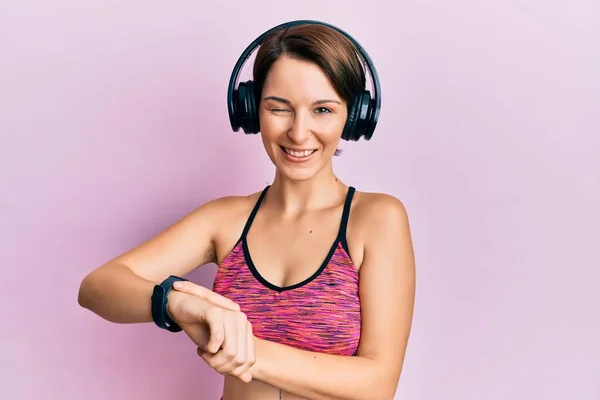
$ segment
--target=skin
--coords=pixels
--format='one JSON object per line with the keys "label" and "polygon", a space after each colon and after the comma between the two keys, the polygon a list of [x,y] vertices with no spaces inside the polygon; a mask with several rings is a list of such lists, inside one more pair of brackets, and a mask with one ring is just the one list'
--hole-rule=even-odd
{"label": "skin", "polygon": [[[392,399],[401,373],[412,321],[415,290],[414,256],[407,214],[401,201],[389,195],[356,191],[346,234],[352,260],[360,275],[359,289],[363,323],[358,354],[353,357],[334,356],[304,351],[257,338],[239,306],[207,289],[189,282],[179,285],[169,295],[168,311],[198,348],[198,354],[206,363],[225,376],[224,400],[315,399]],[[336,236],[348,187],[337,178],[331,162],[347,117],[345,104],[321,70],[311,63],[283,57],[274,64],[265,82],[259,109],[262,140],[266,153],[276,168],[275,178],[248,235],[250,252],[262,275],[277,286],[287,286],[303,280],[318,268]],[[170,274],[182,276],[199,266],[214,262],[219,265],[235,245],[251,210],[259,196],[258,192],[250,195],[220,198],[199,207],[155,237],[92,271],[82,282],[79,295],[80,304],[106,319],[118,323],[152,322],[148,300],[154,285]],[[289,160],[282,147],[316,150],[309,162],[296,163]]]}

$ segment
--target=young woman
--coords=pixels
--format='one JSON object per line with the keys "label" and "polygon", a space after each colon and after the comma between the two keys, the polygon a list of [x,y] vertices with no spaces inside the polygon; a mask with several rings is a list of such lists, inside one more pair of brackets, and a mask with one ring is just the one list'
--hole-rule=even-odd
{"label": "young woman", "polygon": [[[336,28],[321,23],[305,22],[281,26],[265,34],[256,56],[253,81],[230,96],[233,129],[243,125],[246,132],[260,132],[265,150],[276,168],[273,184],[251,195],[220,198],[204,204],[155,237],[92,271],[81,283],[79,304],[114,323],[139,323],[171,319],[172,330],[182,329],[198,347],[198,353],[210,366],[225,376],[223,399],[230,400],[309,399],[392,399],[399,381],[411,327],[415,289],[414,257],[407,214],[401,201],[390,195],[358,191],[338,180],[331,164],[341,139],[357,140],[352,131],[374,129],[372,110],[363,115],[356,102],[365,91],[366,79],[355,42]],[[212,290],[176,278],[210,262],[219,266]],[[233,118],[246,111],[237,121]]]}

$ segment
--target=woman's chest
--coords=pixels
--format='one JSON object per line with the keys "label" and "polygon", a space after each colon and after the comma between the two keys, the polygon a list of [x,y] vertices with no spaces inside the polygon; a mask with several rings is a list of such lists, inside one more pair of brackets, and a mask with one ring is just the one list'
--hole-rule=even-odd
{"label": "woman's chest", "polygon": [[340,355],[353,355],[356,351],[360,337],[361,323],[361,314],[357,285],[330,284],[336,280],[321,279],[303,287],[289,290],[277,291],[248,284],[245,289],[239,288],[222,292],[223,295],[240,305],[241,309],[247,316],[252,325],[254,334],[259,338],[291,346],[305,350]]}

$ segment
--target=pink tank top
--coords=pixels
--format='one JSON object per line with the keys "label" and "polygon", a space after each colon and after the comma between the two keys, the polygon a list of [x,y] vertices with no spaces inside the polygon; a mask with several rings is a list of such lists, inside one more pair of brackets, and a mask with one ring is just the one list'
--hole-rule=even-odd
{"label": "pink tank top", "polygon": [[224,259],[217,272],[213,286],[215,292],[236,302],[247,316],[253,327],[253,333],[259,338],[287,345],[304,350],[330,354],[350,356],[355,355],[359,344],[361,328],[360,304],[358,290],[358,273],[350,258],[346,238],[346,231],[352,199],[355,189],[350,186],[345,202],[338,235],[321,265],[310,277],[292,286],[280,287],[269,282],[262,277],[253,263],[246,240],[251,225],[270,186],[267,186],[261,194],[246,223],[241,236],[236,245]]}

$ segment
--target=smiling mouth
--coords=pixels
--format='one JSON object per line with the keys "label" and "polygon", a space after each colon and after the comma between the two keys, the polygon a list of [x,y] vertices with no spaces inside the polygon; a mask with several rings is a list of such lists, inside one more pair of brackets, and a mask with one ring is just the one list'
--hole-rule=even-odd
{"label": "smiling mouth", "polygon": [[308,157],[318,150],[315,149],[303,150],[299,151],[291,150],[286,148],[282,146],[280,146],[283,151],[287,154],[295,158],[299,158],[300,159]]}

